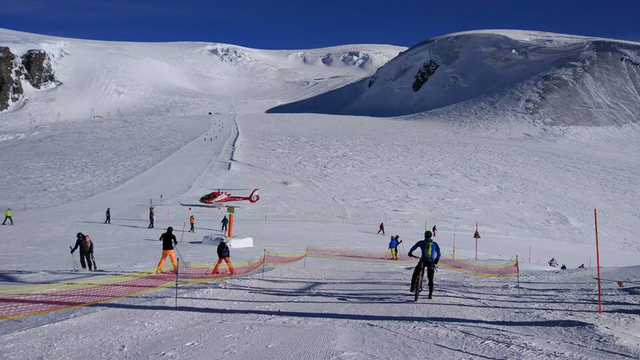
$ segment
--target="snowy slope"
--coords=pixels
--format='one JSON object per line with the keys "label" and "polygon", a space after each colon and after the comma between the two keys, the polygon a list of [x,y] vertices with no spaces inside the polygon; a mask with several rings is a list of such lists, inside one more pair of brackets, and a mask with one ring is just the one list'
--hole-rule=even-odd
{"label": "snowy slope", "polygon": [[273,112],[306,112],[379,116],[398,116],[436,109],[471,100],[494,103],[502,111],[508,110],[526,113],[553,125],[620,125],[637,122],[640,118],[640,43],[525,31],[487,31],[458,33],[437,37],[414,46],[381,68],[371,77],[321,95],[272,109]]}
{"label": "snowy slope", "polygon": [[198,113],[203,107],[212,109],[225,98],[262,99],[286,98],[284,90],[297,89],[302,95],[314,88],[316,93],[332,87],[334,83],[344,84],[370,74],[405,48],[381,45],[357,45],[298,51],[277,51],[259,50],[218,43],[135,43],[91,41],[60,38],[4,30],[0,30],[0,46],[8,46],[17,57],[32,49],[43,49],[49,55],[56,78],[62,84],[41,90],[26,87],[24,96],[7,111],[0,114],[0,127],[30,123],[36,124],[66,120],[113,117],[155,115],[178,115]]}
{"label": "snowy slope", "polygon": [[[436,275],[435,300],[413,303],[406,287],[413,268],[402,264],[346,262],[313,259],[246,277],[209,284],[180,286],[177,309],[173,289],[0,323],[2,358],[209,358],[324,359],[413,358],[419,353],[441,358],[501,358],[626,359],[640,356],[638,306],[640,197],[640,129],[634,123],[600,127],[550,126],[529,121],[531,115],[512,102],[501,103],[482,96],[430,111],[400,118],[264,113],[270,107],[325,92],[367,77],[400,47],[363,45],[299,51],[261,51],[229,45],[196,43],[146,44],[81,41],[3,31],[0,41],[18,52],[60,44],[69,53],[52,61],[61,85],[25,94],[29,101],[0,114],[0,207],[12,206],[15,226],[0,226],[0,288],[60,282],[68,283],[155,268],[160,255],[159,235],[169,226],[176,228],[183,260],[211,263],[216,259],[215,248],[200,242],[204,235],[218,234],[224,210],[181,207],[216,188],[260,188],[261,200],[255,204],[241,203],[236,210],[235,234],[253,237],[255,248],[232,249],[232,261],[254,259],[267,251],[300,252],[309,246],[385,251],[390,233],[403,238],[403,253],[421,236],[426,222],[439,225],[438,241],[444,253],[452,254],[455,236],[457,258],[474,258],[475,245],[472,234],[477,221],[482,235],[477,256],[482,260],[507,261],[518,255],[522,263],[520,295],[514,278],[482,278],[441,269]],[[101,273],[73,272],[68,249],[79,230],[92,236]],[[593,211],[598,207],[605,313],[597,315]],[[156,229],[147,229],[149,201],[156,205]],[[552,256],[572,270],[560,271],[545,265]],[[196,233],[182,232],[190,214],[196,217]],[[386,223],[387,235],[375,235],[379,222]],[[111,225],[103,224],[105,208],[111,207]],[[527,33],[505,32],[517,42]],[[614,280],[625,280],[625,288],[618,288]],[[562,35],[548,35],[560,44]],[[588,269],[574,269],[583,262]]]}

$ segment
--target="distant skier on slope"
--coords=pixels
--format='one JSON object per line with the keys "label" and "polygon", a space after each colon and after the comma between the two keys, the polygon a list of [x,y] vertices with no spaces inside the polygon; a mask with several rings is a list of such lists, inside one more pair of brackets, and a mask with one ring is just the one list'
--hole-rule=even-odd
{"label": "distant skier on slope", "polygon": [[12,218],[11,208],[7,208],[4,214],[5,214],[5,218],[2,224],[3,225],[5,225],[6,221],[10,219],[11,225],[14,225]]}
{"label": "distant skier on slope", "polygon": [[154,228],[155,217],[154,208],[152,207],[150,207],[149,220],[150,224],[149,222],[148,228]]}
{"label": "distant skier on slope", "polygon": [[416,243],[409,251],[408,256],[413,257],[413,251],[420,248],[422,253],[420,260],[414,270],[411,283],[411,292],[415,291],[414,284],[421,286],[423,284],[415,284],[423,266],[427,268],[427,274],[429,290],[428,298],[432,300],[432,296],[434,285],[434,277],[436,265],[437,265],[441,256],[441,252],[438,244],[433,241],[431,231],[425,231],[425,239]]}
{"label": "distant skier on slope", "polygon": [[191,232],[195,233],[195,219],[194,215],[191,215],[189,219],[190,224],[190,228],[189,232]]}
{"label": "distant skier on slope", "polygon": [[225,215],[221,222],[222,226],[221,231],[225,233],[226,233],[227,229],[227,225],[229,221]]}
{"label": "distant skier on slope", "polygon": [[379,226],[379,231],[377,233],[378,235],[381,231],[383,234],[384,235],[385,234],[384,225],[382,222]]}
{"label": "distant skier on slope", "polygon": [[106,219],[104,223],[105,224],[110,224],[110,219],[111,215],[110,208],[107,208],[106,213]]}
{"label": "distant skier on slope", "polygon": [[558,266],[558,264],[555,258],[553,258],[548,262],[549,266],[556,267]]}
{"label": "distant skier on slope", "polygon": [[79,248],[80,252],[80,261],[82,269],[86,269],[88,264],[89,270],[92,270],[92,263],[91,256],[93,253],[93,244],[89,236],[85,236],[85,235],[81,233],[77,233],[77,238],[75,246],[71,250],[71,254],[73,254],[75,250]]}
{"label": "distant skier on slope", "polygon": [[403,241],[399,240],[399,235],[394,236],[396,237],[392,236],[389,243],[389,247],[388,247],[391,253],[391,256],[392,260],[398,260],[398,255],[397,257],[398,251],[398,245]]}
{"label": "distant skier on slope", "polygon": [[435,224],[432,228],[432,231],[433,237],[437,237],[437,229]]}
{"label": "distant skier on slope", "polygon": [[169,256],[175,272],[177,268],[177,263],[174,250],[174,245],[177,245],[177,240],[173,232],[173,227],[168,227],[166,232],[161,235],[159,239],[163,243],[163,247],[162,256],[157,266],[156,273],[161,273],[164,262],[167,256]]}
{"label": "distant skier on slope", "polygon": [[223,260],[225,261],[229,269],[231,276],[235,273],[233,266],[229,259],[230,255],[230,251],[228,246],[223,239],[217,247],[217,254],[219,258],[213,270],[212,274],[219,274],[219,267]]}

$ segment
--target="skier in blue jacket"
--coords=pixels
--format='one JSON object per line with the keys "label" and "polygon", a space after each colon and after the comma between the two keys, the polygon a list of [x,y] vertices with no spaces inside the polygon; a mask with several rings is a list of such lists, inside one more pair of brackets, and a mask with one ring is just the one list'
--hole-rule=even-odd
{"label": "skier in blue jacket", "polygon": [[397,234],[395,237],[391,235],[391,239],[388,248],[390,249],[391,255],[392,260],[398,260],[397,253],[398,249],[397,248],[400,243],[402,243],[402,240],[399,240],[399,236]]}
{"label": "skier in blue jacket", "polygon": [[[429,293],[428,298],[431,299],[434,285],[433,281],[436,265],[438,263],[441,256],[441,252],[438,244],[433,241],[431,231],[425,231],[425,239],[416,243],[410,250],[408,254],[409,257],[414,257],[413,252],[420,247],[422,253],[419,261],[413,273],[411,284],[411,293],[416,289],[414,287],[417,282],[418,277],[422,268],[426,266],[429,289]],[[422,287],[422,284],[418,285]]]}

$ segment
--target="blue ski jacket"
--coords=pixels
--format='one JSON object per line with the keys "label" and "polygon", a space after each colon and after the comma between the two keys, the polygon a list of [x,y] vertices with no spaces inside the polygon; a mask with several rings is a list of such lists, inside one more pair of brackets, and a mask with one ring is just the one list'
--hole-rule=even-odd
{"label": "blue ski jacket", "polygon": [[441,256],[441,252],[439,247],[437,243],[433,242],[434,241],[430,238],[417,242],[410,250],[408,254],[412,256],[413,251],[420,248],[422,253],[421,260],[428,263],[433,263],[437,264]]}
{"label": "blue ski jacket", "polygon": [[389,243],[389,247],[387,248],[391,249],[395,249],[398,245],[398,241],[394,238],[392,238]]}

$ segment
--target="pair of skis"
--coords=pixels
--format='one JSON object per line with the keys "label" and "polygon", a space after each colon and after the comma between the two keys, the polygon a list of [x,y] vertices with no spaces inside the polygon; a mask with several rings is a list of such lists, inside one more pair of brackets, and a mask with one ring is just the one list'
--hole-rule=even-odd
{"label": "pair of skis", "polygon": [[[76,259],[73,255],[73,253],[69,254],[71,255],[73,263],[73,271],[79,271],[79,268],[78,263]],[[91,260],[93,264],[94,271],[98,270],[97,269],[97,267],[95,259],[93,253],[91,255]],[[73,250],[73,249],[70,245],[70,249]]]}

